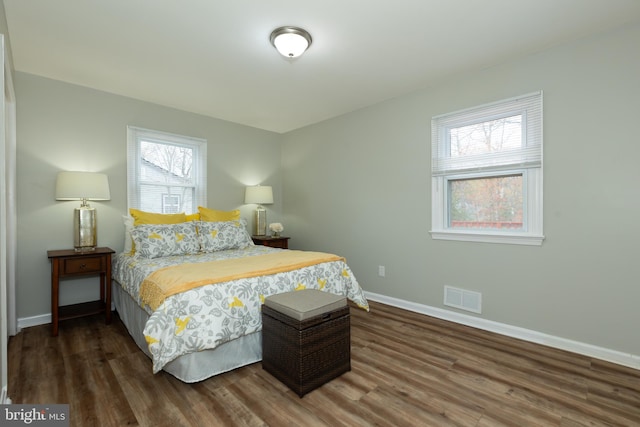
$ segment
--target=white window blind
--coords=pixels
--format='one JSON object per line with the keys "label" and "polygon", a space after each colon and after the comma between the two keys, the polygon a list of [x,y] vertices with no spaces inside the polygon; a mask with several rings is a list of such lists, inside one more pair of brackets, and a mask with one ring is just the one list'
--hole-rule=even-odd
{"label": "white window blind", "polygon": [[[520,168],[540,168],[542,161],[542,92],[535,93],[444,115],[432,117],[432,175],[439,176],[455,173],[492,171]],[[515,117],[520,117],[522,133],[519,146],[508,145],[500,149],[493,149],[482,152],[474,151],[465,155],[455,155],[452,151],[451,135],[453,130],[478,123],[506,119]]]}

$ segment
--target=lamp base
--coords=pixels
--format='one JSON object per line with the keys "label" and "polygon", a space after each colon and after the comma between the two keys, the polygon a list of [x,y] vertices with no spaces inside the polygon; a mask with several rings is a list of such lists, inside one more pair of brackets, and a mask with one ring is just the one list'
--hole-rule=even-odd
{"label": "lamp base", "polygon": [[97,245],[97,214],[95,209],[87,206],[82,206],[74,209],[74,249],[79,252],[84,251],[93,251]]}
{"label": "lamp base", "polygon": [[258,206],[255,212],[254,230],[254,234],[258,236],[266,236],[266,210],[263,206]]}

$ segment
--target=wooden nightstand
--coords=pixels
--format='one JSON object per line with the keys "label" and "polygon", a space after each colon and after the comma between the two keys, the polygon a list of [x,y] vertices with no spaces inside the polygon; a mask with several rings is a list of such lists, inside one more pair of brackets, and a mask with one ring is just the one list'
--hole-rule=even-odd
{"label": "wooden nightstand", "polygon": [[288,240],[291,238],[280,236],[281,237],[265,236],[259,236],[253,235],[252,238],[253,242],[258,245],[262,245],[277,248],[288,249]]}
{"label": "wooden nightstand", "polygon": [[[92,251],[77,252],[73,249],[57,250],[51,250],[46,253],[51,261],[51,300],[52,336],[58,336],[58,322],[61,320],[105,312],[107,325],[111,320],[111,256],[115,251],[107,247],[99,247]],[[60,279],[87,275],[100,275],[100,300],[82,303],[59,307],[59,289]]]}

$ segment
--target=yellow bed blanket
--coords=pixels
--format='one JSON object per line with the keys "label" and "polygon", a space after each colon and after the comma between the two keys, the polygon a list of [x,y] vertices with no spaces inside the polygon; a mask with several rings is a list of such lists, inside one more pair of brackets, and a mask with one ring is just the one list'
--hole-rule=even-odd
{"label": "yellow bed blanket", "polygon": [[228,259],[210,262],[185,264],[163,268],[151,273],[142,283],[140,289],[140,300],[155,311],[164,301],[169,296],[208,284],[220,283],[245,278],[268,275],[290,271],[308,266],[334,261],[344,261],[343,257],[327,253],[307,251],[285,250],[252,257]]}

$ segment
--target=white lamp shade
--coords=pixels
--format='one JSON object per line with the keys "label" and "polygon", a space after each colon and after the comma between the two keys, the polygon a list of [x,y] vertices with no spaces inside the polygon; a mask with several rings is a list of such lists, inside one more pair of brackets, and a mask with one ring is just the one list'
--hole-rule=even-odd
{"label": "white lamp shade", "polygon": [[60,172],[57,177],[56,184],[56,200],[82,200],[82,199],[99,201],[110,200],[110,193],[108,179],[106,174],[88,172]]}
{"label": "white lamp shade", "polygon": [[246,187],[245,194],[245,204],[273,204],[273,194],[271,186],[252,186]]}

